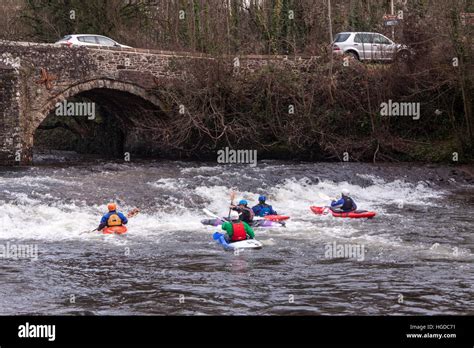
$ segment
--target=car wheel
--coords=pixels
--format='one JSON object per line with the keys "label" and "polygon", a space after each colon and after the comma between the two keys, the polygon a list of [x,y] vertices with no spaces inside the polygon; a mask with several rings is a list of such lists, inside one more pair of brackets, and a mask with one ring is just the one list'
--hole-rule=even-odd
{"label": "car wheel", "polygon": [[360,60],[358,54],[356,52],[352,51],[348,51],[344,54],[347,56],[352,59],[359,60]]}
{"label": "car wheel", "polygon": [[407,50],[402,50],[398,52],[396,56],[396,59],[400,61],[406,61],[410,59],[410,52]]}

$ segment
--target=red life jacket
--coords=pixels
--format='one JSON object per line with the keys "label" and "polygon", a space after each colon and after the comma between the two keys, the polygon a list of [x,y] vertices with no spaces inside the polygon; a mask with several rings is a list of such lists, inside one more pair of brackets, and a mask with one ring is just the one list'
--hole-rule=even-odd
{"label": "red life jacket", "polygon": [[232,224],[233,232],[232,238],[231,240],[235,242],[236,241],[246,240],[248,238],[247,237],[244,225],[242,222],[238,222],[240,223],[234,223]]}

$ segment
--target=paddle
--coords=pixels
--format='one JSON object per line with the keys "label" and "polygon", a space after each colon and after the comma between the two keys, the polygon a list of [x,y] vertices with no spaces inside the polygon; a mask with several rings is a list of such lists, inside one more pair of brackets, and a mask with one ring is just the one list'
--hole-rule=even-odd
{"label": "paddle", "polygon": [[133,209],[129,212],[127,214],[127,218],[131,218],[136,216],[140,211],[138,208],[135,208]]}
{"label": "paddle", "polygon": [[221,220],[228,221],[225,217],[220,217],[212,212],[205,208],[203,208],[202,211],[207,215],[210,217]]}
{"label": "paddle", "polygon": [[219,216],[213,213],[207,209],[205,208],[203,208],[202,211],[207,215],[210,217],[211,217],[218,219],[222,219]]}
{"label": "paddle", "polygon": [[[137,215],[140,211],[138,208],[135,208],[133,209],[127,213],[127,218],[131,218]],[[91,231],[85,231],[78,234],[82,235],[80,234],[90,233],[94,232],[98,230],[98,227]]]}
{"label": "paddle", "polygon": [[[231,200],[230,205],[232,206],[234,205],[234,201],[236,193],[233,191],[231,191],[230,196]],[[229,220],[230,220],[231,208],[229,208],[228,219]]]}
{"label": "paddle", "polygon": [[225,249],[232,248],[229,244],[225,239],[224,234],[217,232],[216,231],[213,235],[213,239],[219,242]]}
{"label": "paddle", "polygon": [[321,199],[328,201],[328,200],[331,201],[336,200],[336,198],[330,197],[327,195],[321,192],[318,193],[318,194]]}
{"label": "paddle", "polygon": [[84,231],[78,234],[80,234],[81,235],[86,233],[90,233],[94,232],[98,230],[98,228],[93,229],[95,230],[88,231]]}

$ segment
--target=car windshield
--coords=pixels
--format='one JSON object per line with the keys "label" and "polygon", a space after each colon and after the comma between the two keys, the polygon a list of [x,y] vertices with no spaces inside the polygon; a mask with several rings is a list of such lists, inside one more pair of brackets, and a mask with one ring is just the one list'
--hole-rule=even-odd
{"label": "car windshield", "polygon": [[374,43],[385,44],[391,44],[391,42],[386,38],[381,35],[375,35],[374,39]]}
{"label": "car windshield", "polygon": [[335,42],[344,42],[349,38],[350,34],[348,33],[340,33],[336,35],[334,43]]}

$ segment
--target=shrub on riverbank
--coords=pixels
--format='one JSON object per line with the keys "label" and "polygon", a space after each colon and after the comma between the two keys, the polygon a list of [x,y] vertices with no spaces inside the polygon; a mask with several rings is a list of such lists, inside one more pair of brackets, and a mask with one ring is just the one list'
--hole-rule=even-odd
{"label": "shrub on riverbank", "polygon": [[[350,160],[365,161],[426,160],[450,160],[449,151],[458,152],[460,161],[472,159],[472,150],[465,123],[463,101],[459,86],[459,76],[450,64],[422,57],[392,64],[368,64],[352,61],[345,67],[341,59],[332,60],[327,56],[309,63],[304,69],[293,69],[277,64],[267,66],[251,74],[244,71],[235,72],[230,59],[204,60],[180,63],[176,68],[186,70],[188,79],[169,81],[154,91],[168,107],[166,119],[149,117],[147,121],[161,137],[164,153],[179,152],[186,157],[211,158],[222,147],[257,149],[260,157],[329,160],[343,160],[349,156]],[[381,102],[411,102],[420,104],[420,116],[381,116]],[[450,144],[445,155],[438,156],[444,144]]]}

